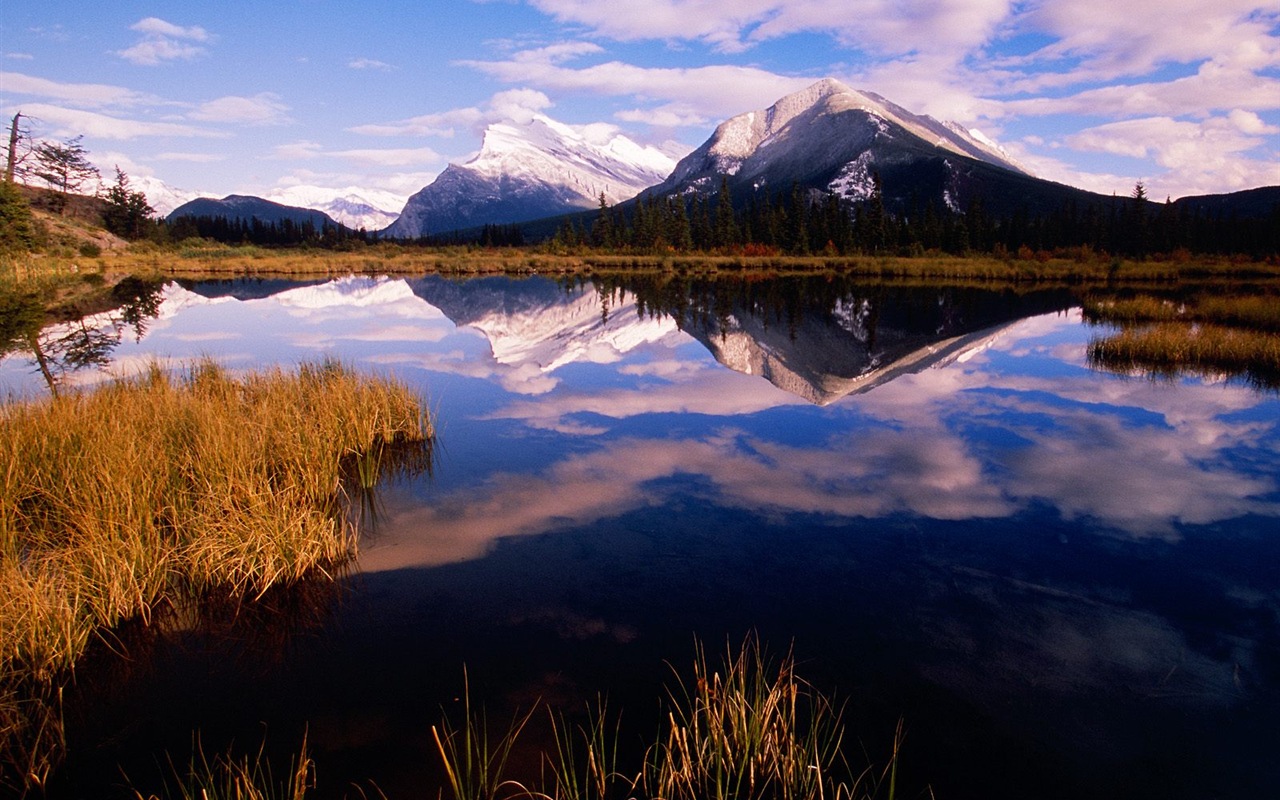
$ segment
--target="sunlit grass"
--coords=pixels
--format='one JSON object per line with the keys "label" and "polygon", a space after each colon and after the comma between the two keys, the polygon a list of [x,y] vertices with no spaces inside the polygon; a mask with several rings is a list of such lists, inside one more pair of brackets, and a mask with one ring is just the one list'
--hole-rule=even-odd
{"label": "sunlit grass", "polygon": [[1152,326],[1127,328],[1111,336],[1096,339],[1089,344],[1088,357],[1092,365],[1119,372],[1145,374],[1170,378],[1185,374],[1237,378],[1256,388],[1280,389],[1280,335],[1213,325],[1195,325],[1183,323],[1161,323]]}
{"label": "sunlit grass", "polygon": [[1086,319],[1092,322],[1133,323],[1164,322],[1199,322],[1262,331],[1280,332],[1280,296],[1268,294],[1252,294],[1217,293],[1196,295],[1185,299],[1174,300],[1143,295],[1120,299],[1095,299],[1085,303],[1083,307]]}
{"label": "sunlit grass", "polygon": [[[46,737],[27,707],[29,698],[48,698],[98,634],[129,619],[144,620],[203,596],[253,599],[275,586],[290,585],[334,569],[353,555],[357,539],[343,475],[364,452],[415,442],[427,447],[434,432],[417,394],[394,380],[365,378],[334,362],[306,365],[291,373],[278,369],[237,379],[212,362],[202,362],[176,378],[157,367],[136,378],[50,399],[0,404],[0,677],[0,762],[12,762],[32,736]],[[38,771],[21,779],[38,784]],[[385,468],[384,458],[368,469]]]}

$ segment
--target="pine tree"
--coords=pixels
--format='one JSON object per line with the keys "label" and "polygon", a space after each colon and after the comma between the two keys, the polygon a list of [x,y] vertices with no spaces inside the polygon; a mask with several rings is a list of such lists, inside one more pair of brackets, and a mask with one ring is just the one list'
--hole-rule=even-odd
{"label": "pine tree", "polygon": [[137,240],[146,236],[149,221],[154,212],[144,193],[130,190],[128,176],[116,165],[116,181],[108,190],[105,197],[107,206],[103,213],[105,227],[111,232],[128,240]]}

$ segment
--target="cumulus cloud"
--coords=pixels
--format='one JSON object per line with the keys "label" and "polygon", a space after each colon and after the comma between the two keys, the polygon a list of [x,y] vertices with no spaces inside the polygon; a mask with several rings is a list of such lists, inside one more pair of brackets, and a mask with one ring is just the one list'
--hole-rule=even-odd
{"label": "cumulus cloud", "polygon": [[[506,83],[518,83],[547,90],[581,92],[605,96],[626,96],[657,103],[667,112],[654,118],[666,123],[695,120],[689,109],[699,109],[698,118],[722,118],[769,105],[780,97],[809,85],[814,79],[782,76],[760,68],[723,65],[688,68],[665,68],[645,67],[614,61],[574,68],[555,58],[547,58],[544,49],[519,52],[501,61],[468,60],[461,63]],[[638,119],[644,112],[637,109],[623,113],[632,120]]]}
{"label": "cumulus cloud", "polygon": [[933,49],[962,52],[985,41],[1010,11],[1011,0],[944,0],[927,4],[894,2],[890,0],[865,0],[853,8],[842,0],[657,0],[642,4],[607,5],[585,0],[533,0],[532,4],[560,20],[587,26],[596,34],[620,40],[663,39],[700,41],[723,52],[739,52],[761,42],[807,31],[826,32],[852,47],[895,53]]}
{"label": "cumulus cloud", "polygon": [[204,29],[198,26],[183,27],[155,17],[147,17],[132,25],[130,29],[143,34],[143,38],[132,46],[116,52],[123,59],[137,65],[152,66],[175,60],[191,60],[206,53],[208,49],[203,45],[212,41],[213,37]]}
{"label": "cumulus cloud", "polygon": [[1252,112],[1237,110],[1230,114],[1199,121],[1182,121],[1164,117],[1131,119],[1088,128],[1065,138],[1065,145],[1076,150],[1105,153],[1151,160],[1166,171],[1150,177],[1149,189],[1157,193],[1184,195],[1280,184],[1280,163],[1264,154],[1251,155],[1266,145],[1261,135],[1280,132],[1275,126],[1268,125]]}

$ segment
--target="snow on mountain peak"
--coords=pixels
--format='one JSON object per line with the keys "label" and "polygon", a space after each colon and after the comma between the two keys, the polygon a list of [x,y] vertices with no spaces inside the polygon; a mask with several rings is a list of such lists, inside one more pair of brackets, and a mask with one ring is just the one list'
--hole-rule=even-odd
{"label": "snow on mountain peak", "polygon": [[985,136],[953,123],[941,123],[929,116],[915,114],[872,92],[856,90],[836,80],[827,78],[780,99],[766,110],[743,113],[722,123],[711,139],[706,153],[716,172],[733,175],[766,143],[775,143],[783,137],[796,119],[806,114],[821,115],[857,111],[865,112],[876,127],[875,135],[889,135],[889,122],[945,150],[1019,171],[1023,171],[1001,148]]}
{"label": "snow on mountain peak", "polygon": [[485,131],[481,151],[462,167],[489,178],[519,177],[563,187],[593,204],[603,192],[610,203],[621,202],[666,177],[675,166],[675,159],[658,148],[638,144],[608,125],[572,126],[535,112],[525,121],[510,120],[491,124]]}

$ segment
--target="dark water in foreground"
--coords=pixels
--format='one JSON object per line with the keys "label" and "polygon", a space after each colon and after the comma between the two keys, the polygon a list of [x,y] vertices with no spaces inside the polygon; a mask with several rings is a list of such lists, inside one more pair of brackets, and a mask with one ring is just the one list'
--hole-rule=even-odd
{"label": "dark water in foreground", "polygon": [[[167,750],[184,763],[196,728],[206,749],[295,750],[305,731],[324,797],[375,786],[393,800],[437,794],[431,726],[458,709],[464,671],[496,721],[538,700],[573,712],[605,693],[634,737],[653,729],[663,683],[693,660],[695,635],[714,651],[754,630],[778,654],[793,645],[802,676],[847,703],[847,723],[872,756],[883,759],[899,717],[907,730],[902,766],[909,798],[930,785],[937,798],[1267,797],[1280,783],[1280,400],[1227,380],[1154,381],[1090,371],[1084,360],[1090,330],[1066,293],[854,286],[819,279],[774,282],[565,288],[545,279],[453,282],[431,277],[408,281],[359,278],[308,286],[253,282],[170,287],[145,335],[114,347],[112,371],[129,371],[151,359],[211,355],[236,368],[332,356],[421,385],[440,421],[440,456],[433,474],[382,491],[380,520],[364,540],[359,568],[343,581],[165,636],[124,637],[125,659],[102,652],[81,673],[67,717],[71,758],[55,796],[101,796],[119,783],[120,766],[144,785]],[[38,394],[30,363],[14,355],[0,364],[0,386]]]}

